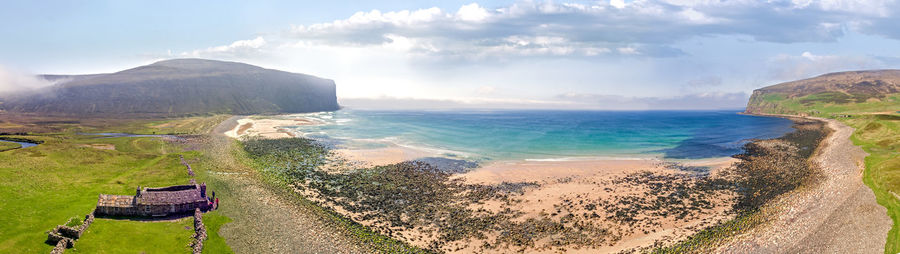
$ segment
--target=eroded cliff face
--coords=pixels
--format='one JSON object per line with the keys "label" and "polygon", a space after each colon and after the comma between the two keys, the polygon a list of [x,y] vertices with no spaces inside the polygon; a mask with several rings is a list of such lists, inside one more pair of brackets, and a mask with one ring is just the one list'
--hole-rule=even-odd
{"label": "eroded cliff face", "polygon": [[146,113],[179,115],[203,113],[257,114],[264,113],[293,113],[337,110],[336,86],[332,80],[307,75],[267,69],[241,63],[196,59],[175,59],[156,63],[110,74],[67,76],[46,76],[50,79],[63,80],[59,84],[36,93],[5,96],[1,105],[7,111],[76,114],[107,114]]}
{"label": "eroded cliff face", "polygon": [[746,113],[758,114],[763,113],[770,113],[774,111],[773,109],[778,105],[772,103],[767,103],[762,100],[762,96],[765,92],[758,90],[754,90],[748,102],[745,112]]}

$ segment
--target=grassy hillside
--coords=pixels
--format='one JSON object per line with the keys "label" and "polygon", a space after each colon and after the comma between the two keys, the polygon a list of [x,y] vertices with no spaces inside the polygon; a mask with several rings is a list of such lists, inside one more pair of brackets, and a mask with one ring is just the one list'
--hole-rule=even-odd
{"label": "grassy hillside", "polygon": [[846,114],[889,113],[900,111],[900,93],[885,94],[882,98],[877,99],[873,98],[868,98],[864,100],[856,100],[849,95],[843,93],[833,92],[824,92],[797,97],[789,98],[786,94],[780,93],[769,93],[757,95],[755,92],[749,103],[754,106],[748,106],[748,112],[753,113],[764,113],[779,114],[802,115],[824,117],[832,117],[833,115]]}
{"label": "grassy hillside", "polygon": [[261,68],[241,63],[194,59],[174,59],[108,74],[63,76],[59,75],[46,75],[45,79],[58,80],[58,84],[46,89],[25,94],[0,95],[0,109],[17,112],[61,113],[82,115],[87,114],[116,114],[131,113],[181,115],[204,113],[251,114],[268,113],[289,113],[338,110],[334,81],[308,75]]}
{"label": "grassy hillside", "polygon": [[[894,91],[898,83],[894,72],[886,73],[882,72],[877,75],[866,72],[843,73],[824,75],[813,79],[786,83],[754,91],[747,108],[748,113],[762,113],[802,115],[837,119],[856,129],[851,138],[854,144],[861,146],[869,155],[865,160],[864,182],[875,192],[878,203],[886,207],[890,216],[894,222],[893,227],[888,234],[884,253],[900,253],[900,92]],[[864,89],[854,89],[854,84],[865,83]]]}

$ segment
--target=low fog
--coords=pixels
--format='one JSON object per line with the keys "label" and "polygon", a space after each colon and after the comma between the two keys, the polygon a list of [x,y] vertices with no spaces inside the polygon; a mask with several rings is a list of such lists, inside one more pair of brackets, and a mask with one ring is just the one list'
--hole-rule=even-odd
{"label": "low fog", "polygon": [[50,81],[33,74],[27,72],[4,66],[0,66],[0,94],[22,93],[23,92],[33,91],[39,89],[49,87],[58,82],[54,81]]}

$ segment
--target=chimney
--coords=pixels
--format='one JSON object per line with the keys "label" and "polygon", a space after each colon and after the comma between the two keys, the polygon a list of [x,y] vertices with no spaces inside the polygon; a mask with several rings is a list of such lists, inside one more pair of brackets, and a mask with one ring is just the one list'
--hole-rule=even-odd
{"label": "chimney", "polygon": [[141,196],[141,190],[140,186],[138,186],[136,191],[136,195],[134,196],[139,197]]}
{"label": "chimney", "polygon": [[200,191],[201,197],[205,198],[207,197],[206,194],[206,187],[205,183],[202,183],[200,186]]}

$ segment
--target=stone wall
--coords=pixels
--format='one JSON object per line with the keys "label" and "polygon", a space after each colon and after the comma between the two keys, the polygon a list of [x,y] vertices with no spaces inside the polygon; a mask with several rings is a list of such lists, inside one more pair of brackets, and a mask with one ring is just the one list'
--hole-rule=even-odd
{"label": "stone wall", "polygon": [[61,240],[56,244],[54,248],[50,253],[53,254],[62,254],[68,248],[70,248],[74,246],[74,244],[73,240],[66,238],[62,240]]}
{"label": "stone wall", "polygon": [[[73,248],[75,240],[79,239],[81,236],[93,222],[95,217],[93,211],[86,215],[82,224],[78,227],[71,227],[63,225],[59,225],[51,231],[48,234],[47,242],[56,245],[50,253],[63,253],[66,248]],[[67,224],[72,220],[70,219],[64,224]]]}
{"label": "stone wall", "polygon": [[183,155],[180,155],[181,163],[182,165],[186,166],[189,176],[194,176],[194,172],[193,172],[191,167],[185,160]]}
{"label": "stone wall", "polygon": [[199,208],[195,209],[194,216],[194,222],[195,232],[191,246],[193,251],[193,253],[197,254],[202,253],[203,243],[208,237],[207,232],[205,226],[202,221],[202,213]]}

